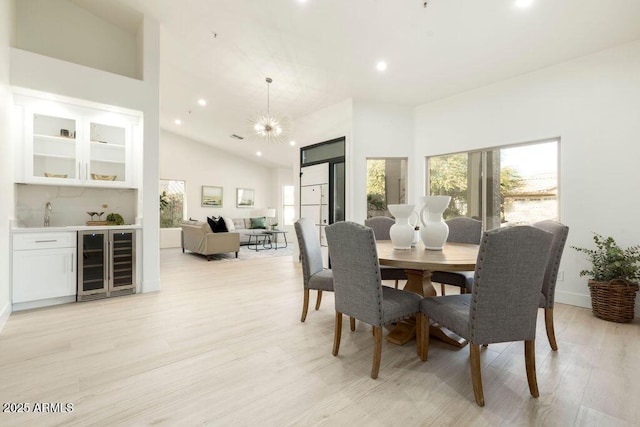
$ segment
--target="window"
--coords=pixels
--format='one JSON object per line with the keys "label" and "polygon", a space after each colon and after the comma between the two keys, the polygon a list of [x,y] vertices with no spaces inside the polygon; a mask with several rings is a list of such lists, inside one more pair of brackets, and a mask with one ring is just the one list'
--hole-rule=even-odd
{"label": "window", "polygon": [[542,142],[512,146],[499,147],[487,150],[430,157],[427,161],[429,195],[452,195],[452,201],[444,214],[445,218],[460,216],[468,216],[482,219],[486,230],[508,224],[529,223],[549,219],[558,220],[558,162],[559,140],[550,140]]}
{"label": "window", "polygon": [[407,160],[402,158],[373,158],[367,160],[367,218],[378,216],[392,216],[387,209],[387,204],[402,204],[406,203],[406,192]]}
{"label": "window", "polygon": [[176,228],[180,226],[181,222],[187,218],[186,207],[186,202],[185,181],[175,180],[160,180],[160,228]]}
{"label": "window", "polygon": [[295,217],[294,194],[294,186],[286,185],[283,188],[283,225],[293,225]]}

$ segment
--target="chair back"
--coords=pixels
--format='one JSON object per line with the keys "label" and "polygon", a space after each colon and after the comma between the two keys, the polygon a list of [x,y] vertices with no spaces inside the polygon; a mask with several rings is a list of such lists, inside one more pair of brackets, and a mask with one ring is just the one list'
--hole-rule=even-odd
{"label": "chair back", "polygon": [[388,217],[381,216],[367,219],[364,221],[364,225],[373,229],[376,240],[390,240],[390,229],[393,224],[395,224],[395,219]]}
{"label": "chair back", "polygon": [[449,234],[447,240],[449,242],[460,243],[479,244],[482,237],[482,221],[467,217],[457,217],[445,221],[449,227]]}
{"label": "chair back", "polygon": [[334,282],[335,307],[336,311],[358,319],[374,326],[382,326],[383,322],[382,309],[382,288],[375,236],[372,229],[354,222],[337,222],[326,227],[325,231],[329,249]]}
{"label": "chair back", "polygon": [[516,226],[496,229],[485,232],[482,239],[476,265],[470,309],[470,341],[475,344],[484,344],[535,339],[536,321],[541,289],[553,237],[550,233],[532,226]]}
{"label": "chair back", "polygon": [[569,227],[556,221],[547,220],[534,223],[533,226],[549,232],[553,234],[553,240],[545,273],[542,289],[542,293],[546,299],[543,308],[553,308],[554,302],[556,282],[560,263],[563,251],[566,241],[568,235]]}
{"label": "chair back", "polygon": [[303,272],[303,280],[304,288],[308,288],[309,279],[315,274],[323,270],[321,246],[318,234],[318,229],[311,219],[301,218],[294,224],[299,247]]}

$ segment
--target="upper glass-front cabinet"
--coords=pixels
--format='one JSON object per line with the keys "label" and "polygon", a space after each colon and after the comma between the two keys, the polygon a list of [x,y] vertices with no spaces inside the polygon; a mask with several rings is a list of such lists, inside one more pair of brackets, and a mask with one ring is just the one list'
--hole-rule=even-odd
{"label": "upper glass-front cabinet", "polygon": [[133,150],[134,140],[139,123],[139,117],[127,114],[28,96],[16,95],[16,113],[22,116],[24,127],[22,138],[23,146],[19,151],[16,166],[16,182],[61,185],[75,185],[105,187],[118,187],[135,188],[137,179],[132,175]]}

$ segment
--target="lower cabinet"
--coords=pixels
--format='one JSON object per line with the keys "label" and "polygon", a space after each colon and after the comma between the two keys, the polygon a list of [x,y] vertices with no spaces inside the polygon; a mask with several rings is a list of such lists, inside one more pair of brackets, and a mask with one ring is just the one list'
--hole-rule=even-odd
{"label": "lower cabinet", "polygon": [[135,258],[135,230],[105,230],[95,231],[78,231],[78,279],[77,300],[82,301],[135,293],[136,283]]}
{"label": "lower cabinet", "polygon": [[[58,233],[29,233],[13,234],[13,276],[12,301],[16,310],[54,304],[56,301],[44,301],[58,298],[59,303],[75,301],[76,289],[76,232],[60,232]],[[20,304],[29,302],[31,305]]]}

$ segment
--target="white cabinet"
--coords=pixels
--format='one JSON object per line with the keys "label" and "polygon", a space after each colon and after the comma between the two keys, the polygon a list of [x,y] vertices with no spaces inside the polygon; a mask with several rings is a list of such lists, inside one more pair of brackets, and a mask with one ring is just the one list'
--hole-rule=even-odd
{"label": "white cabinet", "polygon": [[[61,302],[71,301],[75,299],[76,289],[76,232],[39,232],[37,233],[22,233],[13,235],[13,288],[12,301],[15,309],[20,309],[20,303],[24,303],[63,297],[70,297]],[[30,306],[24,306],[21,308],[28,308],[50,304],[50,302],[45,304],[36,303]]]}
{"label": "white cabinet", "polygon": [[23,122],[22,145],[18,150],[18,159],[16,167],[16,182],[42,184],[132,188],[136,186],[136,181],[133,175],[133,147],[139,128],[140,117],[103,109],[50,100],[38,97],[17,94],[14,96],[16,107],[16,113]]}

